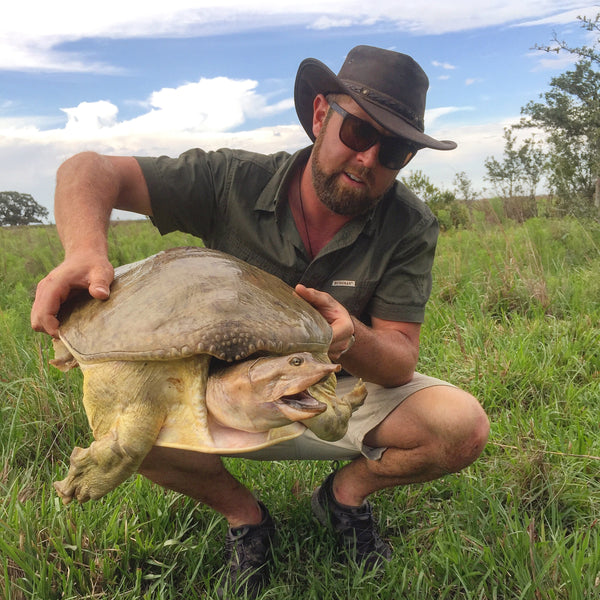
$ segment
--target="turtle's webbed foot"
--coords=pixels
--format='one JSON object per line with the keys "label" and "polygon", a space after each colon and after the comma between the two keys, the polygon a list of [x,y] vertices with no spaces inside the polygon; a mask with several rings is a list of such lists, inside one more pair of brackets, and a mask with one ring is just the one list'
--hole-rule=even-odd
{"label": "turtle's webbed foot", "polygon": [[367,389],[361,378],[359,380],[351,392],[338,399],[338,405],[344,405],[353,412],[359,408],[364,402],[367,396]]}
{"label": "turtle's webbed foot", "polygon": [[90,447],[85,449],[76,446],[70,456],[70,468],[67,476],[64,480],[55,482],[54,486],[64,504],[69,504],[75,497],[80,503],[100,498],[111,491],[136,471],[145,455],[139,456],[131,456],[126,447],[120,445],[115,430],[106,436],[92,443]]}
{"label": "turtle's webbed foot", "polygon": [[[86,476],[87,470],[85,466],[86,460],[89,455],[89,449],[84,449],[76,446],[73,450],[70,458],[71,464],[67,477],[61,481],[54,482],[54,487],[64,504],[67,505],[76,497],[81,503],[90,499],[90,492],[89,487],[86,483]],[[83,454],[81,462],[78,466],[79,458]]]}
{"label": "turtle's webbed foot", "polygon": [[367,395],[367,388],[360,379],[351,392],[340,398],[335,396],[329,397],[325,395],[318,398],[324,401],[328,404],[327,410],[318,416],[302,421],[316,436],[328,441],[335,441],[342,438],[346,433],[348,426],[348,422],[353,412],[362,405]]}

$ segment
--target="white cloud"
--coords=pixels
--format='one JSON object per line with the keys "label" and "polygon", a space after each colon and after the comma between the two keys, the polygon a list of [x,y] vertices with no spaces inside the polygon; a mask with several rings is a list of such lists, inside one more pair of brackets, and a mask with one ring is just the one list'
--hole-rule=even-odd
{"label": "white cloud", "polygon": [[535,65],[532,70],[534,71],[541,70],[563,71],[572,67],[577,61],[579,57],[564,51],[559,53],[551,52],[536,51],[528,54],[528,56],[535,59]]}
{"label": "white cloud", "polygon": [[6,24],[0,24],[0,70],[29,71],[80,72],[93,72],[107,74],[115,74],[123,72],[119,67],[92,60],[87,57],[79,56],[75,53],[57,50],[56,46],[62,43],[79,37],[73,34],[55,35],[40,35],[34,38],[31,31],[26,29],[22,32],[3,31]]}
{"label": "white cloud", "polygon": [[425,115],[425,122],[427,126],[428,131],[439,119],[447,115],[461,111],[469,111],[473,109],[470,107],[456,107],[450,106],[448,107],[440,107],[432,109],[427,109]]}
{"label": "white cloud", "polygon": [[68,117],[64,132],[75,137],[92,135],[102,128],[109,128],[115,125],[118,112],[118,108],[113,104],[107,101],[102,100],[94,102],[82,102],[77,107],[61,109]]}
{"label": "white cloud", "polygon": [[[517,24],[514,26],[525,27],[543,25],[562,25],[571,23],[576,21],[577,17],[582,16],[594,17],[600,10],[600,6],[598,5],[575,3],[564,3],[563,6],[566,9],[544,17],[525,21]],[[569,4],[575,5],[575,8],[568,7]]]}
{"label": "white cloud", "polygon": [[562,23],[572,21],[575,15],[591,11],[593,7],[580,2],[556,0],[507,0],[501,3],[489,0],[460,0],[450,3],[445,0],[431,0],[424,11],[420,3],[400,3],[395,0],[384,0],[366,5],[358,0],[306,0],[300,3],[295,0],[256,0],[250,5],[244,0],[171,0],[167,3],[151,0],[142,3],[108,0],[98,3],[89,3],[78,0],[56,0],[52,2],[4,2],[0,11],[0,70],[25,70],[118,72],[119,68],[95,60],[74,50],[66,50],[62,44],[86,38],[107,38],[118,39],[198,36],[294,26],[322,29],[381,24],[384,28],[395,27],[400,31],[424,34],[439,34],[503,24],[528,25],[542,23]]}
{"label": "white cloud", "polygon": [[325,16],[323,16],[316,19],[310,26],[310,28],[319,30],[335,28],[347,27],[351,26],[355,23],[352,19],[348,18]]}
{"label": "white cloud", "polygon": [[273,152],[281,150],[295,150],[310,142],[300,125],[264,127],[254,130],[237,131],[249,117],[258,118],[288,110],[293,106],[293,100],[289,98],[273,103],[256,91],[257,82],[252,80],[234,80],[223,77],[217,77],[183,85],[177,88],[164,88],[151,94],[146,103],[146,113],[131,119],[120,119],[118,107],[110,101],[82,102],[76,106],[62,109],[67,118],[64,126],[47,129],[32,124],[32,119],[0,119],[0,163],[2,167],[2,187],[32,194],[39,203],[51,209],[55,173],[61,162],[77,152],[92,149],[101,153],[121,155],[177,155],[191,147],[200,146],[207,150],[228,147],[252,148],[260,152]]}
{"label": "white cloud", "polygon": [[453,70],[457,67],[449,63],[441,62],[435,60],[431,62],[434,67],[436,67],[441,68],[447,70]]}
{"label": "white cloud", "polygon": [[283,112],[293,107],[293,98],[288,98],[270,105],[265,97],[256,92],[257,82],[253,80],[236,80],[223,77],[203,78],[196,82],[188,83],[176,88],[163,88],[152,93],[144,105],[148,108],[145,113],[128,120],[118,120],[119,108],[109,101],[83,102],[74,107],[60,109],[68,116],[64,128],[44,129],[31,125],[31,120],[0,119],[0,135],[5,139],[29,139],[33,141],[52,140],[63,141],[86,140],[90,142],[130,136],[171,137],[227,132],[241,126],[249,117],[260,118]]}
{"label": "white cloud", "polygon": [[[259,152],[293,151],[310,143],[301,125],[263,127],[258,129],[237,131],[248,118],[274,114],[292,108],[292,98],[273,103],[256,91],[257,83],[252,80],[234,80],[222,77],[212,79],[204,79],[175,88],[164,88],[151,94],[147,100],[145,114],[129,119],[120,119],[118,107],[110,101],[83,102],[76,106],[62,109],[67,117],[65,126],[45,129],[31,125],[31,121],[0,119],[0,162],[3,166],[3,187],[33,194],[38,202],[51,209],[55,173],[60,163],[75,152],[91,149],[103,153],[121,155],[177,155],[191,147],[200,146],[207,150],[223,147],[251,148]],[[463,161],[468,155],[461,139],[463,130],[444,131],[436,127],[446,115],[470,109],[466,107],[442,107],[426,110],[427,133],[442,139],[457,139]],[[439,185],[451,183],[457,162],[441,155],[453,153],[423,152],[419,154],[419,164],[426,165],[433,161],[434,182]],[[475,146],[480,163],[483,137]],[[464,162],[459,170],[468,170]],[[497,134],[501,140],[502,127]]]}
{"label": "white cloud", "polygon": [[248,113],[254,108],[259,111],[264,107],[264,100],[254,92],[258,82],[250,80],[232,80],[225,77],[219,77],[212,79],[202,79],[198,82],[186,84],[177,88],[164,88],[152,94],[150,98],[151,111],[129,123],[129,127],[138,130],[163,130],[174,129],[180,131],[192,130],[197,132],[216,131],[226,131],[242,124],[245,120]]}
{"label": "white cloud", "polygon": [[503,137],[504,128],[517,121],[520,117],[516,116],[498,121],[492,121],[475,124],[449,128],[436,128],[433,135],[439,139],[450,139],[456,141],[458,145],[457,149],[450,151],[437,151],[425,149],[419,152],[416,158],[402,174],[409,175],[412,170],[422,170],[434,184],[442,189],[452,189],[455,175],[459,172],[464,171],[472,182],[475,189],[481,191],[490,186],[484,179],[485,173],[484,160],[491,155],[501,160],[503,154],[505,141]]}

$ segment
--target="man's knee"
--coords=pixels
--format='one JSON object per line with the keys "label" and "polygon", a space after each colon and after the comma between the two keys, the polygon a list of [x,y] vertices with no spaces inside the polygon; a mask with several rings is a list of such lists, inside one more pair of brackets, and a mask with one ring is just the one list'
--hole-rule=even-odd
{"label": "man's knee", "polygon": [[462,395],[456,398],[456,410],[453,416],[454,423],[446,430],[446,438],[440,440],[445,448],[445,468],[450,472],[458,472],[473,463],[482,453],[488,440],[490,428],[489,419],[479,402],[472,396],[466,392],[460,391]]}
{"label": "man's knee", "polygon": [[427,465],[440,476],[445,473],[457,472],[474,462],[481,454],[487,442],[490,427],[488,418],[480,404],[472,395],[458,388],[447,386],[434,386],[416,392],[387,417],[382,423],[365,437],[365,443],[375,447],[395,448],[404,451],[411,451],[423,464],[425,469]]}

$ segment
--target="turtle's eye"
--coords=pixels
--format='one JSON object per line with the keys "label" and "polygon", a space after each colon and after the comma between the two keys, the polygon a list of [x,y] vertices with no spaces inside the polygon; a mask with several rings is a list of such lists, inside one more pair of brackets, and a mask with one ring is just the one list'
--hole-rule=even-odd
{"label": "turtle's eye", "polygon": [[289,361],[289,364],[292,366],[300,366],[302,365],[304,361],[302,358],[295,356],[296,357],[292,357]]}

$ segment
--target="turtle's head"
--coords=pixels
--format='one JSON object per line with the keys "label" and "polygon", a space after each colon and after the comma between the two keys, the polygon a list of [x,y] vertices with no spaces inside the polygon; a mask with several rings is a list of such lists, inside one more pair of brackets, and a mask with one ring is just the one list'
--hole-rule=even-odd
{"label": "turtle's head", "polygon": [[223,424],[247,431],[266,431],[272,428],[313,417],[325,411],[328,406],[309,393],[309,388],[326,380],[341,369],[340,365],[324,362],[307,352],[300,352],[283,356],[268,356],[248,360],[226,368],[210,377],[207,388],[207,407],[211,414]]}
{"label": "turtle's head", "polygon": [[315,416],[325,411],[327,407],[324,403],[318,400],[309,392],[309,388],[328,379],[331,375],[341,369],[340,365],[322,361],[315,358],[310,352],[301,352],[281,357],[267,357],[259,359],[249,368],[249,379],[256,394],[260,394],[269,402],[274,403],[280,412],[291,421],[296,421]]}

